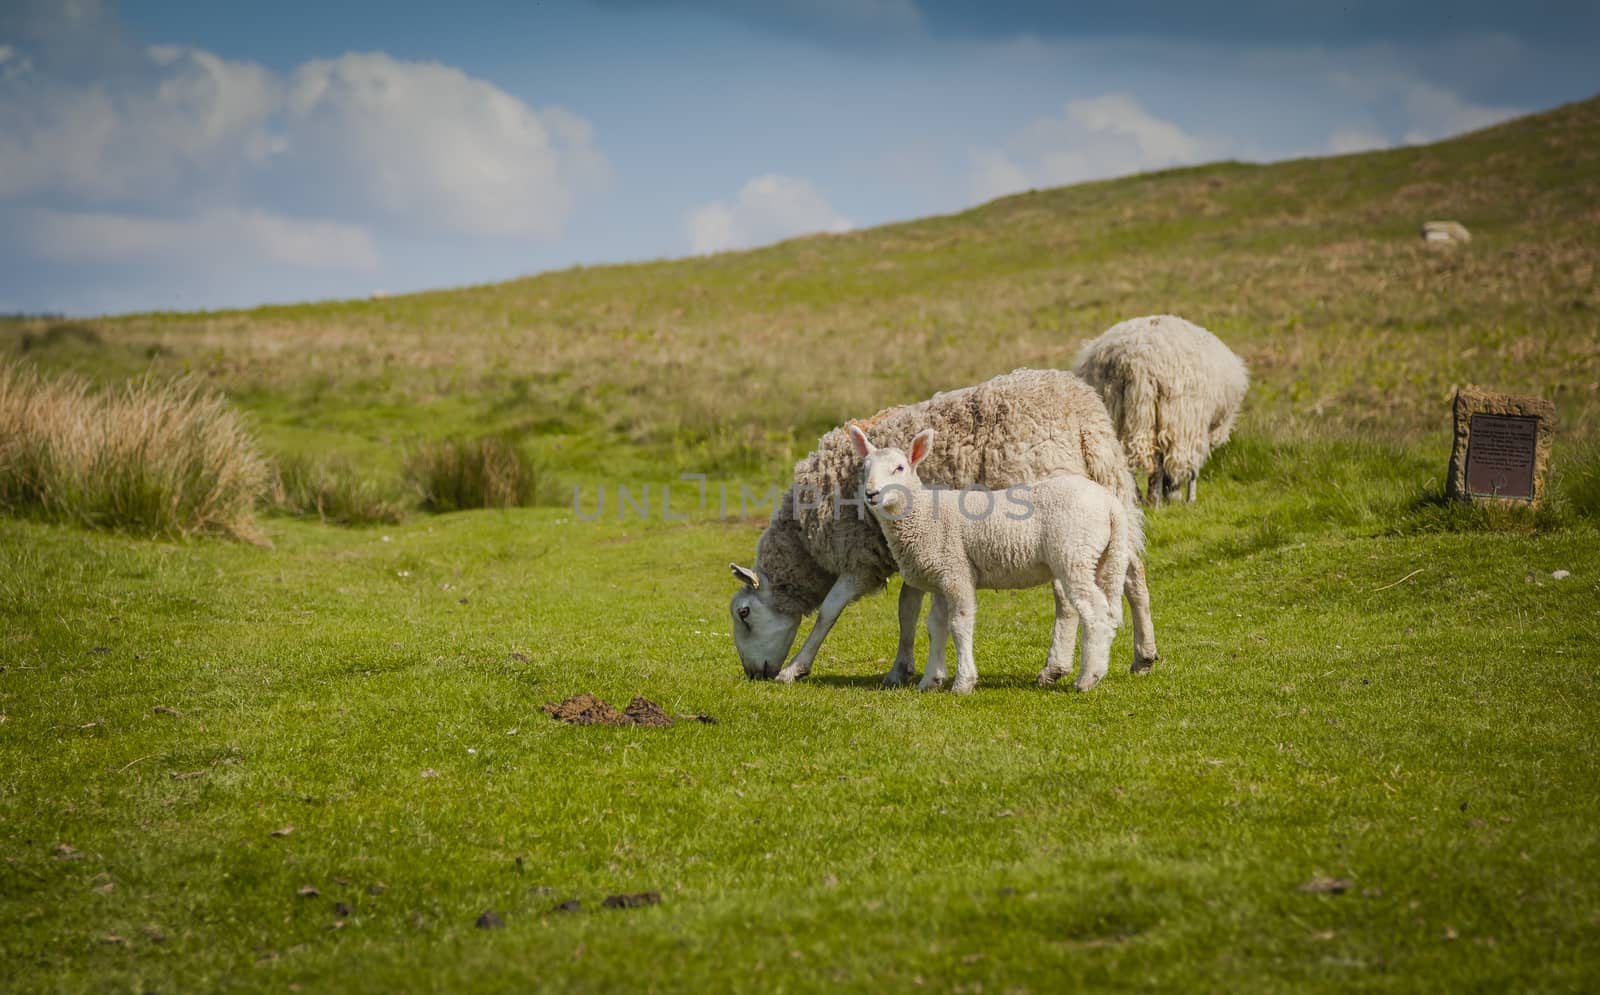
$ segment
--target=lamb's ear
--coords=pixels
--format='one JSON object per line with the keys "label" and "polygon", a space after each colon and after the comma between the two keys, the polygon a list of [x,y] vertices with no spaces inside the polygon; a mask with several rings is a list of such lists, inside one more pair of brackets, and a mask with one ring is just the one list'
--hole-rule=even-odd
{"label": "lamb's ear", "polygon": [[866,435],[858,425],[852,424],[847,428],[855,451],[858,456],[864,458],[874,451],[876,447],[872,445]]}
{"label": "lamb's ear", "polygon": [[729,566],[734,576],[745,583],[749,587],[759,589],[759,577],[756,572],[748,568],[743,567],[737,564],[730,563]]}
{"label": "lamb's ear", "polygon": [[933,429],[927,428],[920,432],[912,441],[909,453],[910,464],[915,467],[925,460],[930,453],[935,434]]}

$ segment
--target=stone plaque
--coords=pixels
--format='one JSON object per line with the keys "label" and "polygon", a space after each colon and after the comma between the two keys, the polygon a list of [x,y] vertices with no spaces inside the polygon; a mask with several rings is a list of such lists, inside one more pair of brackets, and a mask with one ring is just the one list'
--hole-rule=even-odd
{"label": "stone plaque", "polygon": [[1450,464],[1449,495],[1460,500],[1537,506],[1544,496],[1544,479],[1553,437],[1554,407],[1549,401],[1533,397],[1492,393],[1473,386],[1459,389],[1454,399],[1455,441]]}

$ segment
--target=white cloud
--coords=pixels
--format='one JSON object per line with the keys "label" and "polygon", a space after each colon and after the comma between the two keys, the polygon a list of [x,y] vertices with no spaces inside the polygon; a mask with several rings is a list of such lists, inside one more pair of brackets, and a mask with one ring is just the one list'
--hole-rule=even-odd
{"label": "white cloud", "polygon": [[0,197],[19,197],[47,193],[107,200],[158,196],[190,188],[198,172],[214,177],[237,157],[237,150],[264,126],[277,98],[272,74],[253,64],[224,60],[205,52],[156,47],[145,54],[149,73],[139,86],[128,88],[56,79],[43,72],[0,82]]}
{"label": "white cloud", "polygon": [[971,189],[976,200],[986,200],[1032,187],[1047,187],[1201,162],[1224,154],[1222,143],[1189,133],[1175,123],[1150,114],[1130,94],[1114,93],[1066,103],[1062,116],[1039,118],[1005,142],[1003,148],[981,147],[972,150]]}
{"label": "white cloud", "polygon": [[72,202],[82,207],[168,215],[230,206],[351,224],[392,226],[420,234],[553,238],[560,235],[580,196],[604,185],[608,169],[587,121],[558,107],[536,110],[496,86],[443,64],[404,62],[378,52],[304,63],[287,76],[197,49],[161,46],[131,52],[132,75],[114,81],[51,73],[45,62],[29,73],[10,72],[27,58],[9,45],[0,55],[0,202]]}
{"label": "white cloud", "polygon": [[1382,134],[1372,129],[1357,127],[1335,129],[1328,137],[1327,151],[1337,156],[1386,148],[1394,144]]}
{"label": "white cloud", "polygon": [[151,218],[108,212],[32,211],[26,222],[26,245],[40,257],[65,263],[179,263],[191,268],[208,269],[221,262],[230,265],[272,265],[294,269],[333,270],[368,273],[378,269],[378,254],[369,234],[360,227],[333,223],[297,221],[254,210],[220,208],[182,219]]}
{"label": "white cloud", "polygon": [[698,254],[770,243],[798,235],[820,232],[841,232],[851,228],[853,223],[836,212],[821,193],[806,179],[768,174],[749,180],[731,201],[717,201],[695,208],[687,216],[686,229],[691,251]]}
{"label": "white cloud", "polygon": [[[1350,94],[1376,111],[1388,113],[1403,121],[1405,143],[1427,143],[1483,128],[1526,113],[1526,108],[1476,104],[1454,90],[1423,75],[1425,67],[1389,48],[1380,46],[1335,57],[1335,53],[1313,51],[1303,56],[1314,65],[1321,65],[1326,78],[1336,90]],[[1496,62],[1519,63],[1526,58],[1520,42],[1498,36],[1459,40],[1442,47],[1440,53],[1428,53],[1430,62],[1441,62],[1447,55],[1466,65]]]}
{"label": "white cloud", "polygon": [[439,63],[405,63],[378,52],[310,62],[297,69],[287,84],[283,115],[287,157],[302,158],[318,175],[352,178],[344,191],[378,215],[429,229],[488,235],[553,237],[559,235],[579,193],[605,183],[607,161],[593,148],[591,126],[581,118],[559,109],[536,111],[493,85]]}
{"label": "white cloud", "polygon": [[1418,82],[1409,86],[1405,96],[1405,106],[1413,124],[1405,135],[1405,141],[1413,144],[1430,142],[1454,135],[1481,129],[1524,113],[1522,109],[1479,105],[1464,100],[1452,91],[1430,83]]}

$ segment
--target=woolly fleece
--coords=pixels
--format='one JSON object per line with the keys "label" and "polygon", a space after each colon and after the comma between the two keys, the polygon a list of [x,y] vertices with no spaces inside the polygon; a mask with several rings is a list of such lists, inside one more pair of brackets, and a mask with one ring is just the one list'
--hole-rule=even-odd
{"label": "woolly fleece", "polygon": [[[976,485],[997,489],[1066,473],[1082,474],[1106,487],[1131,508],[1137,497],[1131,472],[1107,411],[1094,389],[1068,371],[1020,369],[971,387],[940,393],[921,403],[890,408],[857,422],[878,445],[905,448],[920,429],[933,427],[941,442],[918,471],[925,484],[955,488]],[[822,436],[815,451],[796,464],[793,484],[783,496],[757,546],[756,567],[770,586],[773,608],[799,617],[817,610],[837,577],[849,572],[880,588],[898,569],[877,521],[862,506],[841,504],[836,515],[831,494],[857,498],[862,468],[844,425]],[[821,507],[810,507],[816,494],[822,495]]]}
{"label": "woolly fleece", "polygon": [[1135,318],[1118,323],[1082,347],[1073,365],[1076,375],[1099,390],[1133,469],[1149,474],[1156,470],[1158,454],[1167,480],[1180,483],[1196,478],[1211,451],[1227,442],[1248,386],[1248,372],[1244,362],[1212,333],[1178,316],[1159,315]]}

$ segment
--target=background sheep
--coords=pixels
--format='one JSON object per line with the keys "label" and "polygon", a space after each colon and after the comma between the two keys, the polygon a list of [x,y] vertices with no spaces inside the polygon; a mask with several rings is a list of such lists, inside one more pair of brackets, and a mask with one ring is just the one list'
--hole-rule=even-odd
{"label": "background sheep", "polygon": [[[735,643],[748,677],[791,681],[807,675],[823,640],[847,604],[882,585],[898,570],[878,525],[859,503],[860,464],[845,428],[824,434],[815,451],[796,464],[793,484],[782,497],[758,543],[754,569],[733,565],[734,574],[746,583],[730,602]],[[884,444],[904,448],[919,429],[933,426],[945,443],[923,466],[922,479],[931,485],[957,488],[975,485],[995,489],[1065,473],[1079,473],[1099,482],[1131,506],[1137,495],[1125,455],[1103,404],[1093,389],[1066,371],[1021,369],[972,387],[942,393],[917,404],[888,409],[860,423]],[[1135,557],[1129,565],[1125,592],[1134,617],[1134,672],[1150,670],[1157,653],[1142,559]],[[924,592],[906,584],[899,599],[899,642],[893,666],[883,681],[896,687],[916,672],[912,651]],[[783,663],[804,616],[815,610],[819,617],[803,646],[786,667]],[[833,503],[833,494],[857,503]]]}
{"label": "background sheep", "polygon": [[1175,315],[1158,315],[1131,319],[1115,325],[1082,347],[1073,365],[1077,375],[1100,391],[1132,466],[1147,476],[1147,501],[1158,505],[1164,497],[1177,499],[1186,484],[1188,502],[1196,499],[1198,473],[1212,450],[1226,443],[1248,386],[1248,372],[1243,361],[1207,330]]}
{"label": "background sheep", "polygon": [[863,460],[864,494],[907,583],[933,595],[927,624],[930,638],[927,669],[919,687],[926,692],[941,685],[946,677],[945,652],[952,631],[957,647],[957,672],[952,692],[970,694],[977,681],[973,644],[978,589],[1016,589],[1051,584],[1057,608],[1051,646],[1038,684],[1049,687],[1071,667],[1075,615],[1084,630],[1082,664],[1076,686],[1081,692],[1093,688],[1107,672],[1111,643],[1121,616],[1119,596],[1131,557],[1142,542],[1137,510],[1085,476],[1059,475],[1006,490],[1004,510],[992,491],[986,504],[966,505],[962,495],[941,498],[924,487],[916,471],[933,447],[935,432],[925,429],[912,440],[909,452],[893,447],[875,448],[863,431],[851,425],[852,443]]}

